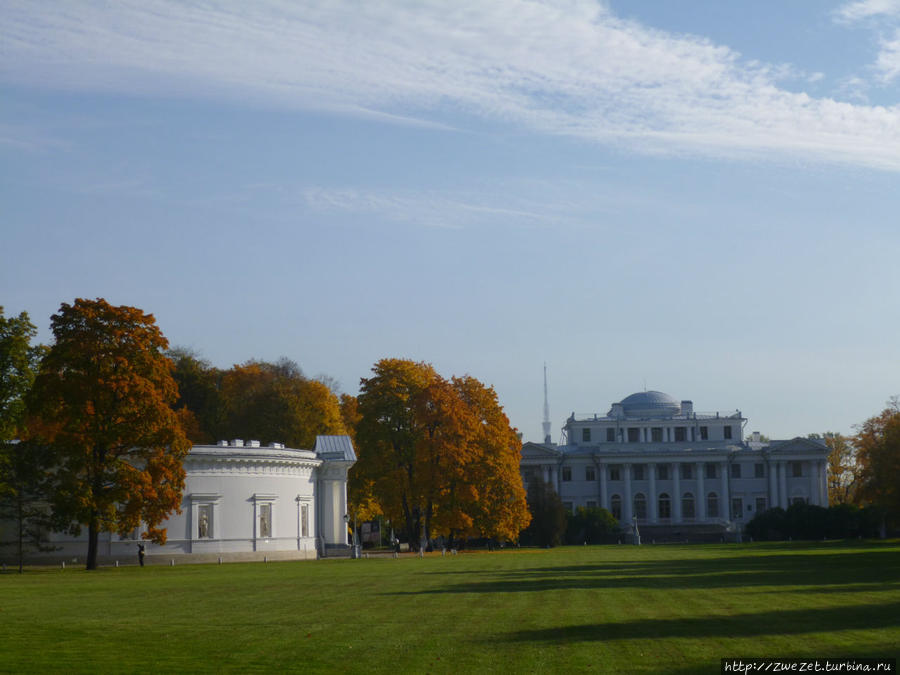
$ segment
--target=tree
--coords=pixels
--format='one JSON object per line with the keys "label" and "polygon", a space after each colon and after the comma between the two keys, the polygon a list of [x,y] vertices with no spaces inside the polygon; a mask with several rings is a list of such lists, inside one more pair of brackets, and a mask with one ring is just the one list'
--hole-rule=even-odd
{"label": "tree", "polygon": [[527,497],[528,508],[531,514],[532,519],[530,524],[522,534],[523,538],[530,543],[543,547],[552,547],[560,544],[567,527],[567,514],[560,498],[551,484],[537,477],[529,482]]}
{"label": "tree", "polygon": [[856,481],[856,462],[854,449],[848,439],[839,433],[828,432],[824,433],[824,441],[829,449],[827,469],[827,478],[829,505],[848,504],[852,502],[853,492]]}
{"label": "tree", "polygon": [[21,574],[26,547],[44,549],[49,520],[43,491],[46,474],[46,455],[40,447],[14,441],[24,433],[25,398],[33,383],[38,364],[45,348],[31,345],[31,340],[36,334],[36,329],[25,312],[14,318],[5,318],[0,305],[0,520],[12,524],[12,531],[7,533],[16,549],[19,569]]}
{"label": "tree", "polygon": [[884,514],[884,524],[896,525],[900,520],[900,399],[894,397],[888,402],[888,406],[878,415],[866,420],[859,428],[854,444],[857,450],[857,459],[859,467],[858,498],[864,504],[870,504],[882,510]]}
{"label": "tree", "polygon": [[44,359],[29,398],[29,434],[33,440],[51,449],[54,469],[53,510],[69,532],[77,535],[83,525],[88,528],[87,570],[97,568],[98,532],[109,531],[125,535],[143,522],[148,526],[142,537],[163,544],[167,533],[160,525],[173,510],[179,510],[185,475],[182,463],[190,447],[172,407],[177,398],[177,387],[171,373],[174,364],[164,354],[168,344],[151,315],[133,307],[109,305],[104,299],[91,300],[77,299],[72,305],[64,303],[50,321],[55,340]]}
{"label": "tree", "polygon": [[374,365],[372,377],[361,380],[356,431],[358,460],[351,472],[351,487],[369,491],[385,516],[396,525],[400,523],[414,549],[422,538],[480,536],[513,540],[529,520],[519,473],[519,442],[492,390],[471,377],[444,379],[428,364],[399,359],[383,359]]}
{"label": "tree", "polygon": [[222,418],[219,390],[222,376],[221,372],[191,350],[184,348],[171,349],[167,354],[174,364],[173,375],[178,387],[178,399],[175,406],[182,420],[182,425],[186,435],[192,443],[199,444],[214,443],[221,438]]}
{"label": "tree", "polygon": [[613,538],[619,532],[619,524],[609,511],[603,508],[595,507],[577,507],[574,514],[568,517],[566,533],[566,541],[570,544],[594,544],[603,543]]}

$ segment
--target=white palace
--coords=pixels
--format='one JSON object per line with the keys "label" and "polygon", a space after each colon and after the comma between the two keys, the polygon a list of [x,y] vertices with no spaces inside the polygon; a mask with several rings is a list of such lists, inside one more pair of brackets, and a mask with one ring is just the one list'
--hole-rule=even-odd
{"label": "white palace", "polygon": [[[147,561],[168,564],[172,561],[208,562],[242,560],[306,559],[347,552],[347,472],[357,459],[348,436],[318,436],[312,450],[286,448],[278,442],[262,447],[258,441],[232,440],[209,446],[195,444],[184,461],[186,477],[180,513],[174,513],[161,525],[167,529],[167,544],[158,545],[142,541],[140,528],[124,537],[111,533],[100,533],[98,560],[106,565],[119,561],[137,562],[138,543],[145,543]],[[59,533],[47,533],[52,551],[28,554],[30,559],[83,561],[87,553],[87,535],[84,530],[79,538]],[[0,522],[3,543],[10,542],[13,524]],[[4,546],[0,553],[11,558],[14,546]]]}
{"label": "white palace", "polygon": [[762,443],[755,433],[744,443],[743,430],[746,420],[739,411],[728,413],[695,413],[691,400],[678,401],[663,392],[647,391],[630,395],[612,407],[605,415],[571,415],[564,425],[561,444],[550,443],[549,424],[545,424],[545,442],[523,444],[521,470],[525,485],[539,477],[553,486],[569,511],[579,507],[604,507],[624,525],[630,525],[635,517],[643,534],[664,537],[739,531],[755,514],[773,507],[787,507],[798,500],[827,507],[826,467],[827,447],[819,441],[800,438]]}

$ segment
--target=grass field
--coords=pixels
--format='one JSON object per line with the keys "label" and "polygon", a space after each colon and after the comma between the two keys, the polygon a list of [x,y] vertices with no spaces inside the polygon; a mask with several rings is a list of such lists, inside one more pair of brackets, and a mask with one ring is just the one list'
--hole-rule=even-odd
{"label": "grass field", "polygon": [[0,672],[278,672],[283,670],[330,672],[718,672],[721,656],[897,657],[900,643],[900,541],[670,546],[609,546],[474,553],[443,557],[210,565],[105,568],[91,573],[78,569],[46,569],[0,575]]}

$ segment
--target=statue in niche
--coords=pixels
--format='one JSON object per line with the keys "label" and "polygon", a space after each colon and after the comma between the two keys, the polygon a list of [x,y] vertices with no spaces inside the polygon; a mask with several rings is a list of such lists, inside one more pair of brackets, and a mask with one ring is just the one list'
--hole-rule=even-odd
{"label": "statue in niche", "polygon": [[270,508],[267,505],[260,510],[260,537],[267,537],[271,536],[270,517]]}
{"label": "statue in niche", "polygon": [[202,509],[199,518],[199,538],[209,538],[209,519],[208,514],[206,509]]}

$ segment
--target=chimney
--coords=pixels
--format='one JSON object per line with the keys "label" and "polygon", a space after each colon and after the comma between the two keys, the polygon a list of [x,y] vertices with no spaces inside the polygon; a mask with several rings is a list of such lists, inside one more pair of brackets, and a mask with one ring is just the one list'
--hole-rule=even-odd
{"label": "chimney", "polygon": [[692,401],[688,400],[683,400],[681,403],[681,413],[686,416],[691,416],[693,413],[693,405]]}

